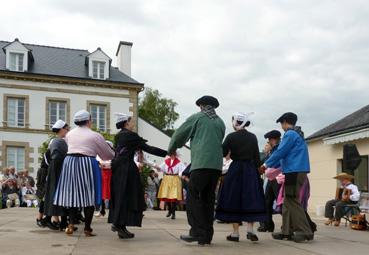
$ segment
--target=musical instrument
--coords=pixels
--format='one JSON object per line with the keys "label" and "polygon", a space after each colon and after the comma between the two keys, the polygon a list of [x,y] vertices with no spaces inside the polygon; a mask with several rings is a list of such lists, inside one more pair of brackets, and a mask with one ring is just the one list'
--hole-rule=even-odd
{"label": "musical instrument", "polygon": [[343,188],[337,188],[336,190],[336,194],[335,199],[338,200],[344,201],[348,201],[350,200],[350,196],[352,193],[353,192],[349,189]]}

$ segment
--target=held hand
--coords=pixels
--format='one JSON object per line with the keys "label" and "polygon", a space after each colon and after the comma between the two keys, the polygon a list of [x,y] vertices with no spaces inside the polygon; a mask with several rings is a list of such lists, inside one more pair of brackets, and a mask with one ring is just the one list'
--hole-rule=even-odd
{"label": "held hand", "polygon": [[263,165],[259,167],[259,172],[260,174],[264,174],[266,169],[267,168]]}

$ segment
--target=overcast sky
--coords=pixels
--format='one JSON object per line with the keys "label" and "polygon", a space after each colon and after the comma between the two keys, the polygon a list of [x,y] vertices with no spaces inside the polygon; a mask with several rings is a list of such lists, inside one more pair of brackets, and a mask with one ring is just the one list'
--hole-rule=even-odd
{"label": "overcast sky", "polygon": [[119,40],[132,41],[132,77],[150,87],[157,89],[166,97],[174,99],[178,104],[177,110],[181,116],[177,126],[187,117],[198,110],[193,101],[206,93],[218,98],[221,105],[218,111],[230,130],[230,121],[232,113],[237,111],[254,112],[254,125],[250,130],[258,135],[260,141],[266,131],[280,127],[274,122],[283,112],[292,111],[298,114],[300,124],[308,135],[369,103],[369,1],[350,0],[330,1],[319,0],[315,1],[275,1],[173,0],[136,0],[132,1],[120,0],[28,0],[24,1],[6,1],[1,3],[0,18],[0,40],[12,40],[17,37],[21,42],[93,50],[100,46],[115,62],[115,54]]}

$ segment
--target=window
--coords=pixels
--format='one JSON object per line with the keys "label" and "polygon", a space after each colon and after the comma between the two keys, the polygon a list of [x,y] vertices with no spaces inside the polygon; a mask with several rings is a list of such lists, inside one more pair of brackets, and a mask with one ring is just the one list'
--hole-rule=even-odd
{"label": "window", "polygon": [[[361,158],[362,160],[358,168],[354,171],[354,175],[355,177],[354,182],[358,187],[360,192],[366,192],[368,191],[369,177],[368,175],[369,171],[368,156],[362,156]],[[338,166],[340,170],[341,173],[342,171],[342,159],[341,159],[339,160],[338,161]]]}
{"label": "window", "polygon": [[7,146],[6,149],[7,166],[14,166],[17,170],[21,170],[25,169],[25,148],[23,147],[19,147]]}
{"label": "window", "polygon": [[67,102],[65,101],[49,101],[48,104],[48,109],[49,119],[48,117],[49,122],[48,124],[50,128],[51,128],[54,123],[58,120],[60,119],[64,121],[67,121],[66,117],[67,109]]}
{"label": "window", "polygon": [[105,78],[104,74],[105,68],[105,63],[103,62],[95,61],[91,62],[93,63],[93,78],[98,79],[103,79]]}
{"label": "window", "polygon": [[107,106],[105,105],[90,104],[90,111],[92,120],[94,127],[101,131],[107,131]]}
{"label": "window", "polygon": [[25,99],[23,98],[7,98],[7,126],[12,127],[25,127],[25,110],[26,112],[25,105]]}
{"label": "window", "polygon": [[23,53],[11,53],[9,54],[10,60],[10,64],[9,66],[11,71],[24,71],[23,67],[23,63],[24,55]]}

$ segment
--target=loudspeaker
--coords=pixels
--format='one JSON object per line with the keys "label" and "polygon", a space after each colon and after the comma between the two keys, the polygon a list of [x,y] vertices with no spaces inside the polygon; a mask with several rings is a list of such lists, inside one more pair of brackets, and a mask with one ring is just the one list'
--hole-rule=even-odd
{"label": "loudspeaker", "polygon": [[343,156],[342,171],[353,175],[355,170],[357,169],[361,162],[361,158],[359,153],[355,144],[345,144],[343,148]]}

